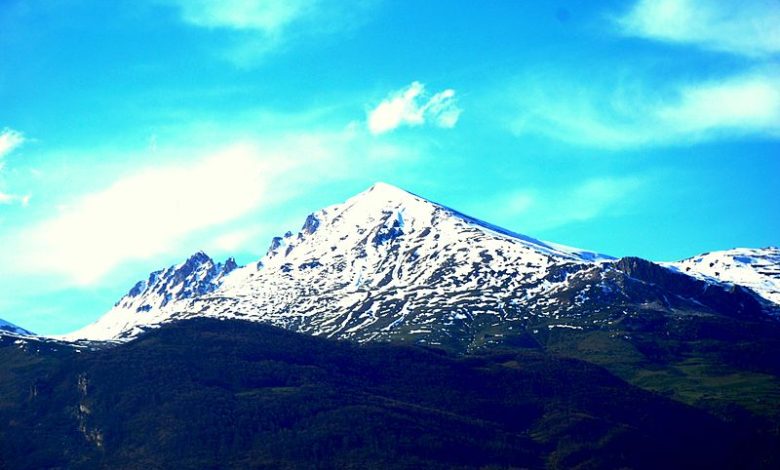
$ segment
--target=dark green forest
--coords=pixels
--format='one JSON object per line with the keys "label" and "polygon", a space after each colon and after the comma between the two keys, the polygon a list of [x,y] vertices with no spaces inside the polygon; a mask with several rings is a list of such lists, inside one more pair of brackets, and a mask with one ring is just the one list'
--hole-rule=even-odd
{"label": "dark green forest", "polygon": [[536,348],[503,349],[464,357],[440,350],[389,344],[359,344],[307,336],[256,323],[195,319],[165,326],[124,345],[81,351],[54,342],[18,341],[5,336],[0,347],[0,467],[9,469],[42,468],[665,468],[770,468],[777,465],[780,448],[775,423],[734,404],[718,413],[631,385],[601,366]]}

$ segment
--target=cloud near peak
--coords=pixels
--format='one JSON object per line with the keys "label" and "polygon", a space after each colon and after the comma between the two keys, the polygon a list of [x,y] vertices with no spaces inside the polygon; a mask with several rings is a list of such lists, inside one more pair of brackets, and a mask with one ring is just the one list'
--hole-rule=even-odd
{"label": "cloud near peak", "polygon": [[22,254],[26,258],[20,265],[43,272],[52,272],[68,276],[78,285],[89,285],[128,259],[142,259],[163,253],[189,233],[234,219],[259,205],[266,197],[266,175],[270,165],[254,158],[255,148],[236,146],[183,166],[174,165],[142,169],[116,181],[101,191],[84,195],[60,210],[58,214],[25,232]]}
{"label": "cloud near peak", "polygon": [[375,135],[390,132],[402,126],[412,127],[427,124],[442,128],[453,128],[457,123],[462,111],[457,105],[454,89],[447,89],[429,96],[422,83],[415,81],[408,86],[392,93],[377,106],[369,111],[367,124],[370,132]]}
{"label": "cloud near peak", "polygon": [[643,190],[650,178],[634,176],[605,175],[605,176],[587,179],[570,186],[560,187],[539,186],[525,188],[501,195],[489,206],[494,208],[491,216],[498,220],[504,220],[509,225],[518,225],[522,230],[532,233],[544,232],[573,224],[580,223],[603,217],[618,216],[627,212],[637,199],[641,199]]}
{"label": "cloud near peak", "polygon": [[[309,129],[272,132],[238,138],[230,131],[217,138],[229,142],[224,146],[207,145],[214,135],[189,146],[164,147],[159,152],[166,163],[148,163],[102,179],[111,180],[103,187],[71,196],[41,220],[0,235],[0,242],[13,247],[0,255],[0,264],[27,275],[44,276],[67,286],[96,286],[130,264],[200,249],[223,251],[245,250],[255,252],[254,242],[265,228],[257,223],[266,214],[295,199],[303,192],[338,182],[368,179],[365,174],[385,171],[393,166],[396,158],[414,158],[420,146],[376,142],[367,132],[356,133],[353,129]],[[189,128],[182,136],[191,136]]]}

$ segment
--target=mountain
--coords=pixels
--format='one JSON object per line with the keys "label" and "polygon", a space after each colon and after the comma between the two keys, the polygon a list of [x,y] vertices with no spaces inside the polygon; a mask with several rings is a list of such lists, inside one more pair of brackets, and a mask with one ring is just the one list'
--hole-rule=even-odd
{"label": "mountain", "polygon": [[733,284],[748,287],[775,304],[780,304],[780,247],[768,247],[760,249],[739,248],[723,251],[710,252],[674,263],[668,263],[668,265],[684,273],[709,282]]}
{"label": "mountain", "polygon": [[[0,337],[0,467],[168,467],[184,461],[185,467],[306,467],[317,461],[324,467],[421,467],[560,468],[685,467],[778,468],[780,459],[780,308],[765,285],[750,279],[775,279],[778,264],[770,250],[737,250],[716,260],[658,264],[636,257],[616,258],[542,241],[508,231],[389,185],[379,184],[345,202],[308,215],[299,231],[274,238],[264,257],[241,268],[231,259],[219,264],[201,252],[140,282],[100,320],[61,341]],[[711,274],[694,270],[710,264],[724,266]]]}
{"label": "mountain", "polygon": [[[217,263],[202,252],[198,252],[182,263],[151,273],[147,279],[138,282],[123,298],[119,300],[109,312],[97,322],[63,337],[72,340],[83,338],[95,340],[112,339],[136,335],[141,331],[138,327],[140,318],[146,324],[154,324],[167,319],[164,315],[167,306],[183,300],[207,294],[216,290],[222,283],[226,276],[238,267],[234,259],[230,258],[223,263]],[[114,336],[105,334],[106,331],[116,332]]]}
{"label": "mountain", "polygon": [[627,384],[599,367],[577,360],[529,350],[468,357],[447,354],[440,351],[382,343],[358,344],[298,334],[254,322],[199,319],[169,324],[114,347],[91,351],[21,349],[8,342],[0,345],[0,468],[455,468],[757,468],[771,468],[780,447],[777,440],[767,440],[755,428],[724,422],[702,411]]}
{"label": "mountain", "polygon": [[35,334],[25,329],[6,321],[0,319],[0,334],[6,333],[10,333],[16,335],[31,336]]}
{"label": "mountain", "polygon": [[136,285],[111,311],[95,323],[67,337],[105,340],[134,338],[146,328],[179,319],[201,316],[255,320],[310,334],[361,341],[380,340],[412,342],[466,351],[494,344],[537,343],[540,330],[561,329],[608,330],[625,319],[642,322],[661,314],[667,323],[680,320],[681,312],[716,313],[730,316],[757,317],[775,308],[746,289],[697,279],[637,258],[615,259],[605,255],[545,242],[497,227],[389,185],[380,183],[343,203],[309,214],[299,232],[274,238],[263,259],[239,269],[231,259],[221,266],[201,252],[178,267],[171,267]]}
{"label": "mountain", "polygon": [[[153,325],[195,312],[199,315],[261,317],[266,321],[316,334],[352,337],[372,323],[371,334],[403,324],[409,329],[446,310],[454,323],[467,317],[466,308],[495,309],[503,291],[539,282],[553,265],[595,262],[609,257],[543,242],[493,226],[386,184],[379,183],[344,203],[310,214],[297,234],[291,232],[273,239],[266,255],[258,262],[213,278],[205,292],[197,295],[178,295],[178,291],[199,292],[198,288],[167,280],[176,268],[152,274],[149,281],[139,283],[105,316],[96,323],[72,334],[69,338],[112,339],[133,336],[141,325]],[[460,309],[444,296],[460,295]],[[200,253],[198,259],[210,266],[215,263]],[[395,323],[396,312],[409,320]],[[341,312],[324,312],[336,308]]]}

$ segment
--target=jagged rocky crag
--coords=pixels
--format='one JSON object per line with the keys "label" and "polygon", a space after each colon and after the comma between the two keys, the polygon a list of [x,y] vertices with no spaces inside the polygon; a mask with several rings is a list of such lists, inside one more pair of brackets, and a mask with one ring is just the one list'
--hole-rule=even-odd
{"label": "jagged rocky crag", "polygon": [[[178,302],[214,292],[221,284],[225,277],[238,268],[234,259],[230,258],[223,263],[216,263],[203,252],[198,252],[181,264],[153,272],[148,278],[135,284],[128,294],[118,301],[109,313],[95,325],[86,328],[66,337],[70,339],[107,340],[131,337],[143,331],[139,325],[150,324],[166,320],[161,314],[168,311],[170,307]],[[111,322],[111,331],[119,333],[114,335],[101,334],[100,330],[108,318]],[[143,318],[142,323],[138,322]]]}

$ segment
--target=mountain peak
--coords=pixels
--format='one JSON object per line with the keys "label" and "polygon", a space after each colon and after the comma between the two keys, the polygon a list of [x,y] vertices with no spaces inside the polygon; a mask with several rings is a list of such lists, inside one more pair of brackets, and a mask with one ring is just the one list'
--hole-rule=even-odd
{"label": "mountain peak", "polygon": [[358,199],[368,199],[380,202],[402,202],[411,200],[431,202],[399,187],[383,182],[376,182],[366,190],[353,197],[351,200]]}
{"label": "mountain peak", "polygon": [[410,194],[409,192],[403,189],[388,183],[377,181],[365,191],[367,192],[371,192],[387,194]]}
{"label": "mountain peak", "polygon": [[201,250],[202,251],[198,251],[189,257],[185,264],[201,264],[209,262],[214,262],[205,252]]}

